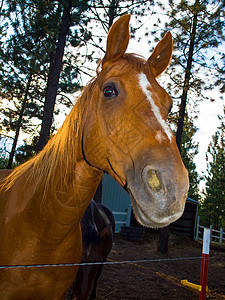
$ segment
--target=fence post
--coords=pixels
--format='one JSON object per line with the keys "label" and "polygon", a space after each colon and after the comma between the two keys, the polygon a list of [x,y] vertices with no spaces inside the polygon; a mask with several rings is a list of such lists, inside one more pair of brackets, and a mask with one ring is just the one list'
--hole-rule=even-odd
{"label": "fence post", "polygon": [[132,207],[130,203],[129,205],[127,215],[126,226],[130,227],[128,226],[130,226],[132,211]]}
{"label": "fence post", "polygon": [[206,228],[204,228],[203,242],[202,255],[201,268],[201,272],[200,283],[201,289],[199,293],[199,300],[205,300],[206,298],[206,289],[207,285],[208,269],[209,257],[210,239],[210,229]]}
{"label": "fence post", "polygon": [[223,228],[221,226],[220,233],[220,244],[222,244],[223,238]]}

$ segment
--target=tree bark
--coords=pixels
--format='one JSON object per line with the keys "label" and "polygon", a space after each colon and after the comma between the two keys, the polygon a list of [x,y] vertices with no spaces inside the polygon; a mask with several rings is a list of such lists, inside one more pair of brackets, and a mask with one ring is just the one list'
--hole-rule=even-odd
{"label": "tree bark", "polygon": [[12,148],[10,154],[9,160],[7,165],[7,169],[11,169],[12,167],[13,160],[18,140],[20,130],[22,125],[24,113],[26,107],[28,96],[28,94],[32,78],[32,75],[30,75],[28,79],[28,80],[25,92],[24,97],[20,111],[19,116],[17,123],[15,136],[13,142]]}
{"label": "tree bark", "polygon": [[178,121],[176,136],[176,141],[179,151],[181,150],[181,142],[183,129],[185,112],[187,100],[187,96],[189,88],[189,83],[190,79],[193,56],[195,41],[197,22],[198,10],[199,0],[196,0],[195,5],[195,12],[194,12],[192,28],[190,40],[189,50],[187,64],[185,71],[185,76],[183,88],[183,94],[182,92],[180,107]]}
{"label": "tree bark", "polygon": [[60,28],[58,36],[58,40],[55,54],[53,59],[50,65],[49,75],[47,84],[47,88],[45,100],[43,116],[40,135],[37,147],[37,152],[41,151],[46,144],[50,135],[50,133],[52,122],[57,93],[60,74],[62,66],[62,62],[66,43],[66,39],[71,23],[71,14],[72,2],[73,1],[69,0],[63,3],[65,3],[63,10],[62,23]]}

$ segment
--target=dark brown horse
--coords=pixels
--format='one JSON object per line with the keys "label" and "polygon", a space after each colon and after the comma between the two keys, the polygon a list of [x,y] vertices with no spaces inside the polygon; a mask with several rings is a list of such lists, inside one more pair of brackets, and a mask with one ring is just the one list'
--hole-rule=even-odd
{"label": "dark brown horse", "polygon": [[[107,207],[102,204],[96,203],[92,200],[90,204],[84,214],[81,221],[82,234],[83,238],[83,248],[82,263],[101,262],[105,262],[107,259],[107,257],[111,250],[113,241],[113,236],[115,232],[115,222],[113,214]],[[102,269],[102,265],[95,265],[85,266],[85,265],[79,267],[75,282],[73,284],[73,294],[75,295],[75,299],[80,300],[84,300],[88,299],[92,300],[96,298],[96,290],[98,278],[100,277]],[[69,299],[73,299],[72,297]]]}
{"label": "dark brown horse", "polygon": [[[82,256],[82,237],[80,221],[93,196],[105,172],[107,172],[129,191],[134,212],[138,221],[145,226],[154,227],[164,227],[177,219],[182,215],[188,188],[188,173],[182,162],[173,134],[166,121],[172,102],[171,98],[155,79],[168,67],[172,53],[172,37],[169,32],[160,41],[147,61],[132,54],[125,54],[129,40],[129,15],[124,15],[112,26],[108,34],[106,52],[101,64],[102,69],[85,89],[62,126],[57,133],[37,156],[17,168],[4,179],[0,187],[0,265],[23,265],[73,263],[80,263]],[[77,266],[70,267],[26,268],[0,269],[0,299],[30,299],[34,300],[49,299],[55,300],[64,299],[66,292],[71,285],[78,270]],[[0,178],[6,176],[5,172]]]}

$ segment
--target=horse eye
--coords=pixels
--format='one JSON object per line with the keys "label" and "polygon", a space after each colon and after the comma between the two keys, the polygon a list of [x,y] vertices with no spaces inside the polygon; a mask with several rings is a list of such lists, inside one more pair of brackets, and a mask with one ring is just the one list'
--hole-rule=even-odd
{"label": "horse eye", "polygon": [[106,98],[111,98],[117,96],[118,94],[117,90],[113,87],[111,86],[107,86],[103,89],[103,93]]}

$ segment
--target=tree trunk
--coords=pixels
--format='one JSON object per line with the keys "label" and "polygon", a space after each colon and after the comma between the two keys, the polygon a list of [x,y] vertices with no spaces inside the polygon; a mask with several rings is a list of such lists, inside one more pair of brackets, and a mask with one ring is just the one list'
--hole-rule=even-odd
{"label": "tree trunk", "polygon": [[168,252],[168,248],[169,234],[170,230],[169,232],[169,226],[166,227],[162,228],[161,227],[160,233],[159,244],[157,250],[165,254],[166,253]]}
{"label": "tree trunk", "polygon": [[185,76],[183,88],[183,94],[182,92],[180,107],[178,121],[176,136],[176,142],[179,150],[180,152],[181,146],[181,141],[183,129],[185,112],[187,100],[187,96],[189,88],[189,83],[190,79],[193,56],[195,41],[197,22],[198,10],[199,0],[196,0],[195,5],[195,10],[193,19],[192,32],[191,31],[189,50],[187,64],[185,71]]}
{"label": "tree trunk", "polygon": [[37,152],[41,151],[46,144],[48,140],[50,133],[52,122],[54,110],[55,103],[57,94],[59,79],[62,66],[62,62],[66,43],[66,39],[71,23],[71,14],[72,2],[71,0],[67,0],[64,5],[63,12],[62,20],[62,24],[58,36],[58,40],[55,54],[53,59],[50,65],[49,75],[48,77],[47,88],[44,107],[44,111],[43,115],[40,135],[37,147]]}
{"label": "tree trunk", "polygon": [[19,134],[22,124],[24,112],[26,107],[28,96],[28,94],[32,78],[32,75],[30,75],[28,79],[28,80],[25,92],[24,97],[20,111],[19,116],[17,123],[15,136],[13,142],[12,148],[10,154],[9,160],[8,162],[7,169],[11,169],[12,167],[13,160],[15,152],[16,147],[17,145]]}

